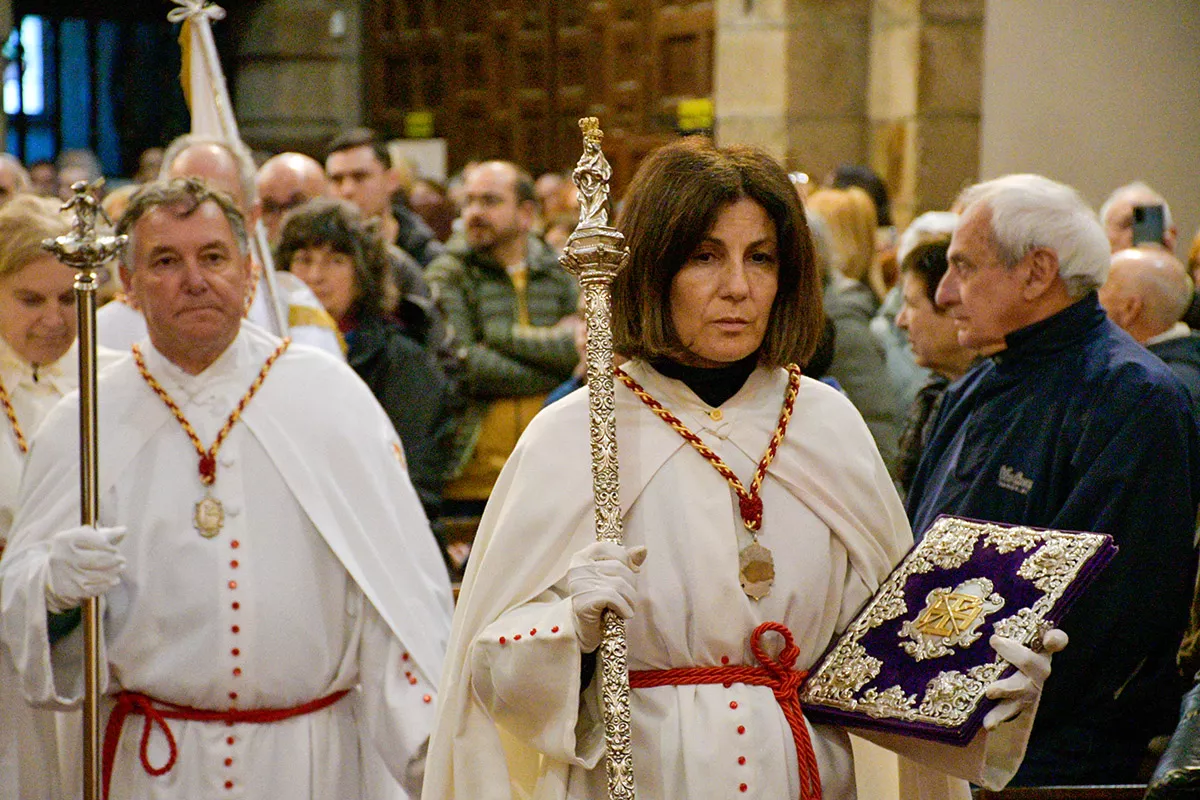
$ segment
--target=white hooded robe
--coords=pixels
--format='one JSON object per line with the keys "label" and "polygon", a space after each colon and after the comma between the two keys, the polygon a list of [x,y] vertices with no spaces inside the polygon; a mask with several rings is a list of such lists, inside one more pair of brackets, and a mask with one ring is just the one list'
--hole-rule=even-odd
{"label": "white hooded robe", "polygon": [[[738,582],[738,552],[751,541],[739,517],[735,494],[709,462],[619,383],[616,404],[621,509],[626,544],[649,548],[637,580],[638,600],[627,626],[629,670],[758,664],[749,650],[748,635],[761,621],[782,621],[801,650],[796,669],[809,669],[870,597],[911,545],[911,533],[895,490],[862,419],[844,397],[824,384],[804,378],[789,428],[761,488],[764,516],[758,541],[773,552],[777,578],[769,595],[758,602],[746,597]],[[442,686],[443,704],[428,763],[423,797],[427,800],[606,798],[602,724],[596,683],[581,687],[581,659],[565,577],[571,555],[594,540],[587,395],[583,390],[549,407],[528,427],[496,485],[475,543],[460,597]],[[632,754],[639,795],[663,800],[743,797],[770,800],[799,797],[800,787],[793,735],[770,688],[737,684],[632,689]],[[788,377],[784,370],[757,369],[736,395],[715,411],[704,404],[684,385],[634,361],[626,371],[720,455],[747,487],[776,427]],[[1022,724],[1014,737],[982,735],[967,749],[912,742],[911,752],[965,778],[1004,781],[1019,761],[1028,727]],[[832,726],[809,724],[826,800],[855,798],[854,764],[848,733]],[[965,784],[925,770],[915,781],[924,797],[964,796]]]}

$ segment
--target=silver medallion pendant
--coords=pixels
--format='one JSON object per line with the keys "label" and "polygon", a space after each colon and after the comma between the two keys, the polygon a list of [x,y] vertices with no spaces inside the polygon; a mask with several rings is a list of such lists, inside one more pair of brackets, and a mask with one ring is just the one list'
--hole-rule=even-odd
{"label": "silver medallion pendant", "polygon": [[222,529],[224,521],[224,510],[220,501],[210,495],[206,495],[203,499],[195,504],[193,522],[198,533],[205,538],[212,538],[218,535]]}
{"label": "silver medallion pendant", "polygon": [[775,569],[771,550],[754,541],[741,550],[739,556],[740,584],[746,595],[755,600],[759,600],[768,595],[775,577]]}

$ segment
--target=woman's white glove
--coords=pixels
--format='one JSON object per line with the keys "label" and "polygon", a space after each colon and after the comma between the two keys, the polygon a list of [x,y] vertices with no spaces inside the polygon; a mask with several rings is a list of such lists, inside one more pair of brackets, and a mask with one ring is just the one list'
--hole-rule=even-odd
{"label": "woman's white glove", "polygon": [[1002,701],[985,715],[983,725],[986,730],[993,730],[1001,723],[1012,719],[1028,708],[1033,707],[1039,700],[1044,682],[1051,672],[1051,655],[1065,648],[1068,642],[1067,633],[1054,627],[1042,635],[1043,652],[1038,653],[1012,639],[993,635],[989,641],[995,652],[1017,668],[1017,672],[1006,678],[993,682],[985,688],[986,698]]}
{"label": "woman's white glove", "polygon": [[645,559],[647,550],[642,546],[628,548],[611,542],[595,542],[580,550],[572,556],[567,573],[567,586],[576,620],[576,633],[583,652],[590,653],[598,647],[602,637],[602,613],[607,607],[626,620],[633,615],[636,598],[636,574]]}
{"label": "woman's white glove", "polygon": [[50,541],[45,593],[47,609],[52,613],[60,613],[80,606],[86,598],[100,596],[118,584],[126,561],[116,546],[126,534],[126,527],[98,528],[91,526],[81,526],[62,531],[54,535]]}

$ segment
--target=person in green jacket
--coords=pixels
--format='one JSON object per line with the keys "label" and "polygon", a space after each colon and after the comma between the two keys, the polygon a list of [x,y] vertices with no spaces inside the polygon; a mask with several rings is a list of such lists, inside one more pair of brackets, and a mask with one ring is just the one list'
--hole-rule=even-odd
{"label": "person in green jacket", "polygon": [[519,434],[540,407],[547,393],[571,375],[578,359],[574,344],[578,290],[574,278],[561,268],[552,249],[532,233],[536,209],[533,181],[526,172],[510,162],[489,161],[474,167],[466,177],[462,235],[451,240],[446,253],[430,263],[425,276],[445,316],[464,368],[468,407],[459,428],[449,482],[443,492],[449,508],[465,514],[480,513],[492,487]]}

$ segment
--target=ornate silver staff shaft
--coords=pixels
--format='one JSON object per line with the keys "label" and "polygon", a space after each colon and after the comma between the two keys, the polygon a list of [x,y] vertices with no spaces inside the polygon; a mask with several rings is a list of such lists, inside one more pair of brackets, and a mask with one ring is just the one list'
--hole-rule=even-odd
{"label": "ornate silver staff shaft", "polygon": [[[595,117],[580,119],[585,149],[573,174],[580,198],[580,224],[569,238],[560,264],[579,279],[586,306],[587,342],[586,353],[596,537],[600,541],[622,543],[623,533],[620,513],[611,320],[611,282],[630,257],[621,233],[609,226],[606,207],[611,169],[600,147],[603,134]],[[605,726],[608,791],[609,800],[632,800],[635,793],[631,746],[631,720],[625,623],[617,614],[608,609],[603,616],[603,638],[599,649],[602,702]]]}
{"label": "ornate silver staff shaft", "polygon": [[[97,269],[116,254],[124,244],[126,236],[97,235],[96,229],[97,216],[111,226],[95,195],[103,183],[101,179],[90,185],[82,181],[71,185],[75,196],[63,206],[64,210],[75,210],[75,219],[72,231],[66,235],[44,241],[42,246],[64,264],[78,270],[74,288],[77,300],[80,408],[80,448],[81,524],[95,526],[98,516],[98,440],[96,370],[96,311]],[[99,698],[101,677],[99,600],[89,597],[82,608],[85,644],[85,687],[83,715],[84,800],[102,800]]]}

